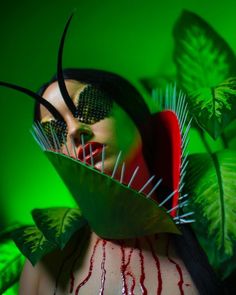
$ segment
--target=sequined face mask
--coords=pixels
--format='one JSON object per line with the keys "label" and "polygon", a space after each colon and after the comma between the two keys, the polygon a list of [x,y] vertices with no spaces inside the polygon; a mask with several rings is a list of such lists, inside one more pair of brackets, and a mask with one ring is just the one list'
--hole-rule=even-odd
{"label": "sequined face mask", "polygon": [[[89,125],[94,124],[110,116],[112,107],[112,101],[107,94],[103,92],[99,89],[91,85],[87,85],[84,89],[80,94],[78,98],[77,102],[75,102],[76,108],[75,117],[78,118],[78,121]],[[52,121],[46,122],[41,123],[45,134],[47,137],[51,146],[53,147],[58,146],[56,147],[61,147],[66,141],[68,131],[66,123],[63,121],[53,119]]]}

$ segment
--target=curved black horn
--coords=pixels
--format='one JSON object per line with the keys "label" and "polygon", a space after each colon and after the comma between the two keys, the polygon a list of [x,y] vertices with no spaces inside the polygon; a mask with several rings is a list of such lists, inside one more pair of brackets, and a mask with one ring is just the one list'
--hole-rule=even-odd
{"label": "curved black horn", "polygon": [[76,108],[66,88],[65,82],[64,80],[62,66],[62,60],[63,50],[66,34],[68,30],[69,25],[73,16],[73,13],[72,13],[67,22],[62,35],[61,39],[58,53],[57,68],[57,77],[60,90],[60,91],[65,102],[67,106],[74,116],[75,116],[76,110]]}
{"label": "curved black horn", "polygon": [[53,105],[43,98],[37,94],[32,91],[20,86],[5,82],[0,81],[0,86],[2,86],[10,88],[21,92],[30,96],[45,107],[47,108],[47,109],[54,117],[56,119],[64,121],[63,117],[61,115]]}

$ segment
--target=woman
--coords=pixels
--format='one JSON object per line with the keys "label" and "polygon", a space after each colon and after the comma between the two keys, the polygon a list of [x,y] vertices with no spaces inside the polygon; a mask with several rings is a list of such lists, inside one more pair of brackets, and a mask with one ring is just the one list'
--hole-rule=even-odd
{"label": "woman", "polygon": [[[20,294],[92,294],[213,294],[220,294],[215,278],[207,264],[206,259],[189,230],[184,228],[184,236],[180,237],[164,234],[125,240],[106,240],[99,237],[93,232],[83,235],[87,238],[81,242],[74,238],[63,252],[59,251],[49,255],[34,268],[27,261],[22,274]],[[65,133],[66,143],[61,140],[61,149],[63,154],[68,152],[73,155],[75,146],[78,157],[83,161],[82,140],[83,135],[85,145],[91,143],[94,155],[94,165],[97,169],[101,169],[101,147],[105,144],[106,150],[105,170],[111,174],[118,152],[124,150],[124,158],[129,163],[127,169],[133,170],[133,162],[137,161],[143,172],[142,181],[147,180],[150,176],[148,160],[139,152],[149,148],[144,144],[148,137],[144,126],[150,114],[137,90],[125,80],[117,75],[102,71],[69,69],[64,71],[65,83],[68,92],[79,114],[78,117],[74,117],[65,102],[55,77],[38,92],[58,110],[66,122],[66,126],[57,128],[57,124],[53,123],[59,138],[61,132]],[[35,119],[41,122],[47,132],[47,122],[55,120],[48,110],[38,104],[36,106]],[[97,106],[97,100],[101,100],[103,111],[96,112],[93,108]],[[86,161],[91,161],[90,153],[86,153]],[[134,187],[139,187],[141,183],[135,183]]]}
{"label": "woman", "polygon": [[[99,170],[103,170],[111,176],[119,151],[123,152],[120,160],[125,161],[127,166],[124,180],[126,184],[132,178],[134,167],[138,166],[142,174],[133,180],[132,187],[137,190],[154,174],[158,177],[164,178],[163,182],[158,188],[155,195],[168,196],[179,184],[179,178],[180,144],[176,144],[173,138],[179,139],[178,123],[174,114],[169,112],[152,117],[148,109],[139,93],[129,82],[117,75],[97,70],[83,70],[71,69],[63,71],[61,65],[63,46],[66,32],[69,24],[69,20],[63,34],[59,50],[57,75],[39,91],[39,96],[21,87],[2,82],[1,85],[16,89],[32,96],[38,100],[35,111],[35,120],[40,121],[52,149],[57,145],[57,150],[64,154],[69,154],[90,165],[94,159],[93,166]],[[104,239],[88,228],[73,237],[71,241],[63,251],[55,251],[47,256],[34,267],[27,260],[21,278],[20,294],[25,295],[44,294],[172,294],[222,294],[219,284],[212,271],[203,252],[198,245],[195,238],[187,226],[181,226],[182,236],[165,233],[148,236],[136,236],[132,239]],[[167,209],[173,210],[178,200],[178,193],[174,192],[173,197],[166,205]],[[153,187],[150,181],[146,189],[147,193]],[[105,162],[102,158],[103,149],[106,153]],[[57,143],[53,136],[57,135]],[[122,172],[121,165],[118,172]],[[158,198],[159,204],[163,200]]]}

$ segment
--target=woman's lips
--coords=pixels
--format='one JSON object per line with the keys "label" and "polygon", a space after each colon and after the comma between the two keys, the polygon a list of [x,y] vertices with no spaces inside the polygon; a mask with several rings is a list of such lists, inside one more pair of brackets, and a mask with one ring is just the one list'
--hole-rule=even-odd
{"label": "woman's lips", "polygon": [[78,158],[80,161],[84,161],[88,164],[92,164],[92,158],[94,159],[101,153],[103,148],[103,144],[96,142],[88,142],[84,147],[84,149],[81,145],[78,151]]}

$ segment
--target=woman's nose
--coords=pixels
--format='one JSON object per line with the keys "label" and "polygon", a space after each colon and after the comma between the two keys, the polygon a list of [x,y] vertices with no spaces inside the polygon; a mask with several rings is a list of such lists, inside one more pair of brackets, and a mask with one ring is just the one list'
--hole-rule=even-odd
{"label": "woman's nose", "polygon": [[75,145],[76,147],[87,142],[92,138],[93,134],[90,125],[88,125],[79,121],[77,120],[79,119],[74,118],[73,122],[70,123],[68,127],[68,139],[72,141]]}

